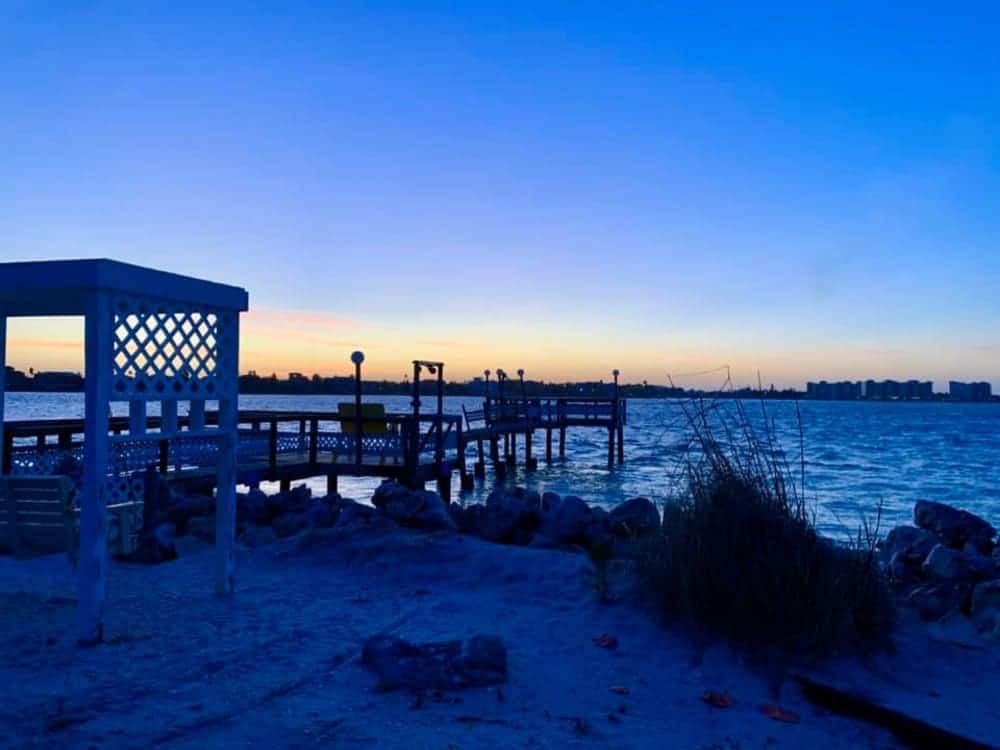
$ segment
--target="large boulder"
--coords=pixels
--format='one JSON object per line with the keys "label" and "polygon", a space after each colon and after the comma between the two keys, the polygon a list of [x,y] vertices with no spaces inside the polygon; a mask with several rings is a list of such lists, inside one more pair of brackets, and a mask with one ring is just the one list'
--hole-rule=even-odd
{"label": "large boulder", "polygon": [[296,513],[304,511],[312,498],[312,493],[309,487],[305,485],[298,485],[285,492],[279,494],[278,498],[280,505],[280,511],[284,513]]}
{"label": "large boulder", "polygon": [[270,544],[276,541],[278,537],[274,530],[269,526],[259,526],[250,524],[246,527],[240,537],[240,542],[249,548],[258,547]]}
{"label": "large boulder", "polygon": [[128,555],[119,557],[125,561],[149,564],[156,564],[177,559],[178,556],[175,545],[176,529],[175,525],[169,522],[164,522],[157,525],[148,532],[144,529],[140,534],[134,551]]}
{"label": "large boulder", "polygon": [[379,512],[404,527],[426,530],[456,530],[457,526],[442,498],[438,494],[422,490],[409,489],[392,481],[385,481],[377,489],[373,498],[373,504]]}
{"label": "large boulder", "polygon": [[587,544],[593,513],[589,505],[580,498],[575,496],[567,496],[550,511],[542,514],[541,525],[541,532],[548,538],[558,543]]}
{"label": "large boulder", "polygon": [[923,575],[921,568],[922,562],[914,562],[902,552],[896,552],[890,559],[886,566],[886,572],[890,582],[897,585],[909,585],[917,582],[921,580]]}
{"label": "large boulder", "polygon": [[313,498],[307,504],[303,512],[305,518],[310,526],[318,528],[326,528],[331,527],[336,523],[338,510],[337,503],[339,496],[328,496],[323,498]]}
{"label": "large boulder", "polygon": [[970,613],[979,631],[991,637],[1000,639],[1000,580],[978,583],[972,591]]}
{"label": "large boulder", "polygon": [[945,544],[954,549],[961,549],[969,542],[985,554],[990,554],[993,548],[993,540],[997,532],[995,528],[983,519],[965,510],[957,509],[945,504],[929,501],[918,501],[914,508],[914,521],[917,526],[937,534]]}
{"label": "large boulder", "polygon": [[272,522],[271,527],[277,537],[282,538],[291,536],[310,527],[310,521],[306,516],[305,512],[289,512],[278,515]]}
{"label": "large boulder", "polygon": [[612,532],[619,538],[636,538],[658,531],[661,523],[660,515],[655,506],[650,500],[644,497],[636,497],[626,501],[612,509],[609,514],[609,519]]}
{"label": "large boulder", "polygon": [[526,495],[495,493],[489,496],[480,520],[480,535],[487,540],[500,543],[525,545],[529,543],[539,524],[540,497],[535,492],[533,496]]}
{"label": "large boulder", "polygon": [[910,592],[906,600],[907,605],[916,609],[921,619],[925,621],[938,621],[952,614],[968,612],[970,604],[971,585],[964,583],[931,583],[917,587]]}
{"label": "large boulder", "polygon": [[334,525],[338,528],[348,528],[369,523],[376,517],[376,509],[372,506],[363,504],[348,498],[344,498],[337,505],[337,517]]}
{"label": "large boulder", "polygon": [[171,494],[168,505],[159,507],[158,520],[173,523],[179,530],[184,530],[192,519],[213,515],[215,511],[215,499],[211,495],[205,494],[179,495]]}
{"label": "large boulder", "polygon": [[878,547],[884,560],[891,560],[895,555],[900,555],[902,561],[915,563],[918,567],[932,550],[941,540],[934,532],[912,526],[904,525],[892,529]]}
{"label": "large boulder", "polygon": [[237,506],[238,518],[259,526],[268,526],[279,508],[268,497],[265,493],[258,488],[253,488],[245,495],[239,495]]}
{"label": "large boulder", "polygon": [[401,689],[414,690],[446,690],[487,686],[507,682],[507,651],[503,642],[499,637],[479,635],[463,640],[434,643],[416,644],[389,635],[380,635],[368,639],[363,648],[362,663],[377,674],[380,688],[387,690]]}
{"label": "large boulder", "polygon": [[552,512],[556,506],[560,504],[562,500],[561,496],[555,492],[547,491],[542,494],[541,499],[541,504],[540,508],[543,513]]}
{"label": "large boulder", "polygon": [[482,536],[487,512],[487,508],[484,504],[478,503],[474,503],[464,507],[452,502],[449,506],[449,511],[455,521],[459,531],[462,533]]}
{"label": "large boulder", "polygon": [[938,544],[931,550],[922,566],[922,571],[925,576],[936,581],[947,582],[973,582],[987,580],[993,577],[995,571],[992,559],[981,555],[953,549],[942,544]]}

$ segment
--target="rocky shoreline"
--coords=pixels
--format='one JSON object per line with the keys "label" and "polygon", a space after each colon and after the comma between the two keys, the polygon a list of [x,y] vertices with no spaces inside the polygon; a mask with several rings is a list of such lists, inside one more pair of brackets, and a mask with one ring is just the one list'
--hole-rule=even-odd
{"label": "rocky shoreline", "polygon": [[[237,495],[238,540],[247,547],[258,547],[313,529],[342,528],[385,521],[413,530],[456,532],[498,544],[583,551],[601,550],[607,558],[626,558],[634,554],[635,541],[660,531],[661,517],[656,505],[645,497],[635,497],[608,511],[571,495],[563,496],[516,487],[493,490],[484,504],[446,504],[438,494],[385,481],[376,489],[370,506],[336,494],[315,498],[305,485],[270,496],[258,489]],[[926,623],[966,622],[986,641],[1000,642],[1000,547],[995,526],[970,512],[939,503],[921,500],[914,508],[914,523],[893,528],[877,547],[879,559],[900,611]],[[214,504],[210,496],[175,496],[164,483],[153,494],[157,506],[132,562],[158,562],[176,558],[175,537],[188,535],[211,543],[214,539]]]}
{"label": "rocky shoreline", "polygon": [[1000,547],[996,543],[997,530],[985,520],[967,511],[931,501],[921,501],[914,506],[914,524],[895,527],[880,544],[879,550],[886,574],[901,609],[913,611],[923,622],[968,621],[980,636],[1000,642]]}

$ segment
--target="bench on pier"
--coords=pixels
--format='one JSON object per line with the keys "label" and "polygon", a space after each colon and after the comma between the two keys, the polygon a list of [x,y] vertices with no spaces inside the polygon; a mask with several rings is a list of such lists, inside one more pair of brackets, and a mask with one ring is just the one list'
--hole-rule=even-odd
{"label": "bench on pier", "polygon": [[356,405],[350,402],[338,403],[338,418],[340,425],[340,436],[334,436],[333,452],[335,460],[342,455],[354,460],[356,456],[356,439],[362,440],[362,456],[375,456],[382,465],[388,460],[395,462],[401,461],[403,457],[402,443],[399,433],[399,423],[387,421],[384,403],[366,403],[361,405],[361,434],[359,439]]}
{"label": "bench on pier", "polygon": [[[384,405],[380,403],[367,403],[361,405],[361,431],[363,435],[378,435],[393,434],[397,432],[397,425],[388,423],[385,419],[386,415]],[[338,403],[338,416],[342,433],[352,435],[357,433],[356,407],[354,403],[344,402],[346,403]]]}
{"label": "bench on pier", "polygon": [[463,404],[462,411],[466,426],[464,434],[467,443],[468,442],[489,437],[491,433],[486,417],[486,413],[484,409],[477,409],[469,410]]}

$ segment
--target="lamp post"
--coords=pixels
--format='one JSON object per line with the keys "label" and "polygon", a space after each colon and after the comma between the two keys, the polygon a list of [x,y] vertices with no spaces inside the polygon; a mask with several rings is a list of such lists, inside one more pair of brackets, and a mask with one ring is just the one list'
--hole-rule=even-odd
{"label": "lamp post", "polygon": [[351,360],[355,367],[355,452],[356,466],[360,469],[362,462],[363,449],[362,442],[362,396],[361,373],[361,366],[365,358],[363,352],[356,350],[351,355]]}
{"label": "lamp post", "polygon": [[504,395],[504,385],[507,378],[507,374],[502,368],[498,368],[496,372],[498,384],[498,399],[500,403],[501,412],[503,411],[505,402]]}
{"label": "lamp post", "polygon": [[[620,372],[617,368],[613,370],[614,388],[614,395],[613,418],[614,424],[612,430],[612,439],[611,444],[614,445],[614,438],[617,437],[617,448],[618,464],[622,463],[624,458],[623,435],[623,426],[621,422],[619,390],[619,380]],[[613,460],[613,454],[611,454],[609,448],[609,467]]]}

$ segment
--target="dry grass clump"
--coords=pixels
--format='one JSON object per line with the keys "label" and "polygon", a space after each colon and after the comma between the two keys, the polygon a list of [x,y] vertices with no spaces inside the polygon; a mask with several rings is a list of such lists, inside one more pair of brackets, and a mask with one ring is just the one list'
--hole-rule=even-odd
{"label": "dry grass clump", "polygon": [[781,451],[776,448],[772,429],[759,439],[741,405],[728,405],[728,415],[700,403],[685,407],[701,460],[689,461],[682,496],[664,509],[663,535],[648,545],[638,567],[646,589],[667,612],[737,642],[820,655],[848,646],[869,646],[883,642],[893,620],[890,596],[875,556],[875,534],[864,528],[850,544],[837,543],[818,535]]}

